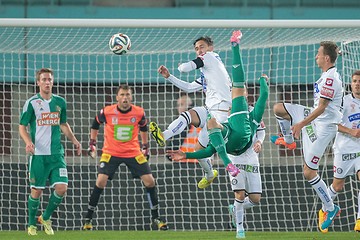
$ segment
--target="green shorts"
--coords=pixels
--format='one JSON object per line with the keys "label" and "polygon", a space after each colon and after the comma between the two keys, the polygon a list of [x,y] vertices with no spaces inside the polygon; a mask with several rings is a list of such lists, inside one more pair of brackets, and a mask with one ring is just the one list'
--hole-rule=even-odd
{"label": "green shorts", "polygon": [[56,155],[34,155],[29,157],[29,180],[31,188],[42,189],[46,188],[46,182],[48,179],[51,187],[57,184],[68,184],[68,175],[65,161],[64,160],[64,156],[60,154]]}

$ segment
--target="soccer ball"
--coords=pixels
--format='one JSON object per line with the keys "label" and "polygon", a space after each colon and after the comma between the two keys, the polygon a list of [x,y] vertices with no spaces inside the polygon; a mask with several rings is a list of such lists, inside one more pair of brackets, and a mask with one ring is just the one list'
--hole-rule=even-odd
{"label": "soccer ball", "polygon": [[130,49],[131,47],[131,43],[130,39],[127,35],[120,33],[116,33],[118,34],[115,34],[110,38],[109,45],[110,50],[114,53],[118,55],[122,55],[127,53]]}

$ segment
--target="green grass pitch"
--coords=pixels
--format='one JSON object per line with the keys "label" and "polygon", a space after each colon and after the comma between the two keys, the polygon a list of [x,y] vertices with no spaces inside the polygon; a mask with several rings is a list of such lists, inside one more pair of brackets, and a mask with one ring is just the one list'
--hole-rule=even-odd
{"label": "green grass pitch", "polygon": [[[235,239],[235,231],[168,231],[164,232],[156,231],[55,231],[55,236],[48,236],[42,231],[38,231],[38,236],[28,236],[26,231],[0,231],[0,239],[5,240],[34,239],[39,239],[44,240],[48,239],[55,240],[178,240],[182,239],[189,240],[222,240]],[[311,240],[339,240],[343,239],[350,240],[360,239],[360,233],[352,232],[330,232],[326,234],[323,234],[319,232],[246,232],[246,240],[264,239],[271,240],[302,240],[306,239]]]}

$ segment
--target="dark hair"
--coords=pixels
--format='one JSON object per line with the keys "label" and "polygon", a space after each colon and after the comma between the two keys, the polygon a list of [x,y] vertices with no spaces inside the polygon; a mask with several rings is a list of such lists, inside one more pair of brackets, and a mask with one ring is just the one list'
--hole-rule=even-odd
{"label": "dark hair", "polygon": [[354,75],[360,76],[360,70],[355,70],[357,71],[354,71],[351,77],[356,76]]}
{"label": "dark hair", "polygon": [[40,75],[43,73],[49,73],[53,76],[54,75],[54,71],[50,68],[43,68],[39,69],[36,73],[36,81],[39,81],[40,79]]}
{"label": "dark hair", "polygon": [[320,44],[323,48],[324,55],[328,55],[330,58],[331,63],[335,63],[336,60],[338,55],[339,50],[338,47],[335,42],[329,41],[322,41]]}
{"label": "dark hair", "polygon": [[124,90],[126,91],[129,90],[132,92],[132,89],[130,88],[131,87],[125,84],[123,84],[119,86],[116,92],[116,96],[122,88]]}
{"label": "dark hair", "polygon": [[213,46],[213,39],[212,41],[211,37],[207,36],[202,36],[198,38],[193,42],[194,47],[198,41],[202,41],[201,40],[206,42],[209,46]]}

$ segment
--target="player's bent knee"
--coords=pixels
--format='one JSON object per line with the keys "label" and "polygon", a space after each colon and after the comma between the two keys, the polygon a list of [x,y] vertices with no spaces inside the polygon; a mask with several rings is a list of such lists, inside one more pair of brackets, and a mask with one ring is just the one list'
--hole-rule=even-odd
{"label": "player's bent knee", "polygon": [[273,108],[274,114],[280,117],[285,117],[285,116],[287,113],[284,108],[284,107],[283,103],[277,103],[275,104],[274,104]]}
{"label": "player's bent knee", "polygon": [[210,129],[219,128],[219,124],[217,122],[215,118],[210,118],[212,119],[208,120],[207,125],[207,129]]}
{"label": "player's bent knee", "polygon": [[254,204],[258,205],[259,204],[261,199],[261,195],[259,194],[253,195],[255,194],[251,194],[250,196],[249,194],[249,198]]}
{"label": "player's bent knee", "polygon": [[186,111],[190,116],[190,124],[194,125],[195,127],[199,127],[200,123],[200,121],[199,117],[197,113],[194,109],[189,109],[191,110]]}
{"label": "player's bent knee", "polygon": [[40,189],[32,188],[31,191],[31,197],[36,199],[40,197],[43,191],[44,190]]}
{"label": "player's bent knee", "polygon": [[317,174],[317,171],[309,168],[309,167],[306,166],[308,165],[304,165],[303,172],[303,176],[304,174],[305,179],[309,181],[315,178]]}
{"label": "player's bent knee", "polygon": [[146,188],[150,188],[155,187],[156,183],[155,179],[154,178],[151,174],[147,174],[142,176],[141,175],[141,179],[143,183]]}
{"label": "player's bent knee", "polygon": [[345,182],[341,180],[337,180],[339,181],[334,181],[332,184],[333,189],[337,192],[343,191],[342,190],[344,187]]}
{"label": "player's bent knee", "polygon": [[235,197],[235,199],[237,199],[241,201],[243,201],[245,199],[246,195],[245,196],[245,191],[234,191]]}
{"label": "player's bent knee", "polygon": [[59,184],[55,185],[55,190],[56,194],[60,196],[64,196],[66,194],[67,190],[67,185],[65,184]]}

